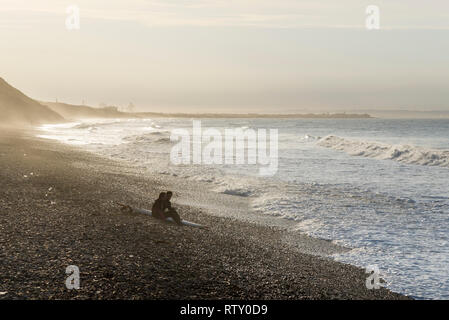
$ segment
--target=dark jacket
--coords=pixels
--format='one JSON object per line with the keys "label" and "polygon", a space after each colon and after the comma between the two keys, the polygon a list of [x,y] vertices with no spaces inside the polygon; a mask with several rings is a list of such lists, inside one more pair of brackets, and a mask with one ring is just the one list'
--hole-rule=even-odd
{"label": "dark jacket", "polygon": [[161,219],[162,219],[166,218],[163,216],[164,205],[164,203],[162,200],[158,199],[154,202],[154,203],[152,207],[152,213],[153,217]]}

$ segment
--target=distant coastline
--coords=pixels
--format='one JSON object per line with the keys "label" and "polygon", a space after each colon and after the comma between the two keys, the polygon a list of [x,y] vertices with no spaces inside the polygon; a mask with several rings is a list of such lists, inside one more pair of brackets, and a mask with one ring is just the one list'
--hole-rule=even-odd
{"label": "distant coastline", "polygon": [[313,113],[303,114],[265,114],[251,113],[243,114],[211,113],[156,113],[146,112],[144,113],[135,113],[140,116],[159,117],[179,117],[186,118],[190,117],[205,118],[303,118],[336,119],[341,119],[364,118],[373,118],[370,114],[358,114],[336,113],[325,113],[317,114]]}
{"label": "distant coastline", "polygon": [[308,118],[312,119],[316,118],[321,119],[353,119],[351,118],[361,119],[373,118],[372,116],[366,113],[361,114],[353,113],[311,113],[303,114],[299,113],[289,114],[285,114],[247,113],[243,114],[235,113],[174,113],[152,112],[128,112],[120,111],[116,106],[109,106],[100,108],[96,108],[84,105],[72,105],[64,103],[46,102],[40,102],[67,119],[90,118],[141,118],[160,117],[189,118],[193,117],[198,118],[284,118],[288,119],[295,118]]}

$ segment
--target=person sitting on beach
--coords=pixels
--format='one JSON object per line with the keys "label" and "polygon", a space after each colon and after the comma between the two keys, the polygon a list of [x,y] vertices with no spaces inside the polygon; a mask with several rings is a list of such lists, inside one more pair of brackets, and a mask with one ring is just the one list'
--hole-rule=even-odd
{"label": "person sitting on beach", "polygon": [[[177,214],[175,210],[174,212],[170,210],[166,212],[163,211],[166,209],[167,201],[167,195],[165,192],[161,192],[163,193],[160,193],[159,197],[154,203],[152,207],[152,216],[155,218],[163,220],[170,217],[171,218],[179,225],[182,225],[181,220],[178,214]],[[169,200],[172,197],[170,196]]]}
{"label": "person sitting on beach", "polygon": [[170,201],[173,195],[173,193],[172,191],[168,191],[167,190],[165,199],[163,202],[163,212],[166,217],[171,217],[178,225],[182,225],[180,217],[178,213],[172,206]]}
{"label": "person sitting on beach", "polygon": [[166,198],[166,193],[164,192],[162,192],[154,203],[152,207],[152,215],[153,217],[158,219],[165,220],[165,216],[163,212],[164,204],[164,202]]}

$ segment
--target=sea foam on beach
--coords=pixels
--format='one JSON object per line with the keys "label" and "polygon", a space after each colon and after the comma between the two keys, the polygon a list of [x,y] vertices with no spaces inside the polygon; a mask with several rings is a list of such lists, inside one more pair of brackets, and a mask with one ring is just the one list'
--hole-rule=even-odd
{"label": "sea foam on beach", "polygon": [[389,289],[420,298],[449,298],[449,190],[447,182],[449,178],[449,120],[316,119],[203,119],[202,126],[215,128],[221,131],[227,128],[277,128],[279,132],[279,169],[275,177],[260,177],[256,167],[251,165],[173,165],[169,158],[172,143],[169,138],[172,128],[192,128],[192,119],[166,118],[128,120],[95,120],[41,127],[41,137],[55,139],[118,160],[127,161],[149,172],[202,184],[204,190],[247,199],[256,213],[266,218],[287,220],[294,226],[290,232],[302,232],[318,238],[328,239],[354,249],[334,256],[335,259],[365,268],[369,265],[376,265],[386,275]]}

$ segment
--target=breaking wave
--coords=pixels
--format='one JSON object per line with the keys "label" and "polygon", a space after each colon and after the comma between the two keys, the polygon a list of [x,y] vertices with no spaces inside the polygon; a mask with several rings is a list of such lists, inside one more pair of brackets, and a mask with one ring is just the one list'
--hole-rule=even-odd
{"label": "breaking wave", "polygon": [[392,145],[383,143],[348,139],[332,135],[330,135],[318,141],[318,145],[329,148],[342,151],[354,156],[360,156],[385,160],[392,160],[404,163],[431,166],[449,167],[449,150],[440,150],[430,149],[408,145]]}

